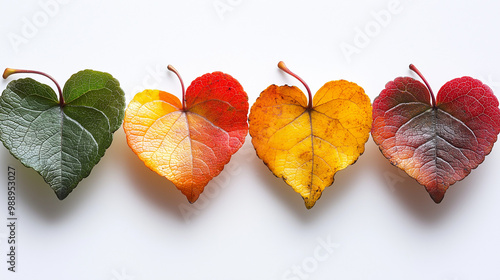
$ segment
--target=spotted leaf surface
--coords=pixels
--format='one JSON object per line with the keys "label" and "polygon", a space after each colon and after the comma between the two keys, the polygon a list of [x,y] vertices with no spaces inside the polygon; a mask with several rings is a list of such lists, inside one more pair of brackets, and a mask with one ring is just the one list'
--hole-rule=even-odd
{"label": "spotted leaf surface", "polygon": [[277,177],[281,178],[297,192],[301,195],[307,208],[312,208],[321,195],[324,189],[333,183],[335,173],[354,163],[364,151],[364,145],[368,139],[371,126],[371,103],[363,89],[354,83],[340,80],[326,83],[314,96],[312,109],[308,107],[308,100],[304,93],[297,87],[272,85],[262,92],[252,107],[249,118],[250,134],[257,154]]}

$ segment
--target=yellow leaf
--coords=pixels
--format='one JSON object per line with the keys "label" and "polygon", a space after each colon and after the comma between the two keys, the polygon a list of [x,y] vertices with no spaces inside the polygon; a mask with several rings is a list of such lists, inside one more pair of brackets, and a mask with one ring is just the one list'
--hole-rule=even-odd
{"label": "yellow leaf", "polygon": [[302,196],[308,209],[312,208],[321,195],[323,190],[332,184],[335,173],[354,163],[364,151],[364,145],[368,139],[372,120],[372,113],[370,100],[361,87],[351,82],[340,80],[326,83],[315,95],[311,105],[308,104],[307,98],[301,90],[294,86],[280,86],[272,85],[262,92],[260,96],[252,106],[249,118],[249,131],[257,154],[277,177],[283,178],[286,183]]}

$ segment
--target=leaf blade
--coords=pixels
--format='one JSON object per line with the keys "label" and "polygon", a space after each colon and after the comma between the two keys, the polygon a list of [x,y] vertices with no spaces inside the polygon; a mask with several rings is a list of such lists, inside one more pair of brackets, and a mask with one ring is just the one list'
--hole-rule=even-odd
{"label": "leaf blade", "polygon": [[[333,81],[325,84],[314,96],[312,110],[308,110],[307,99],[303,92],[296,87],[272,85],[263,91],[252,107],[249,119],[252,142],[258,155],[275,175],[283,180],[303,197],[307,209],[312,208],[321,195],[325,188],[331,185],[336,172],[355,162],[364,149],[364,145],[368,138],[371,125],[371,104],[369,99],[361,88],[355,84],[344,81]],[[355,113],[342,115],[343,109],[354,110],[347,104],[352,102],[358,109]],[[354,139],[349,139],[350,134]]]}
{"label": "leaf blade", "polygon": [[[454,183],[463,179],[484,160],[485,156],[490,152],[500,130],[500,113],[497,100],[490,89],[479,81],[468,77],[455,79],[445,84],[440,90],[436,98],[436,105],[435,109],[427,101],[426,96],[417,100],[406,99],[398,95],[408,95],[419,96],[430,95],[423,84],[411,78],[406,77],[396,79],[388,84],[374,102],[374,125],[372,131],[373,138],[386,158],[424,186],[433,200],[437,203],[441,202],[447,189]],[[477,137],[477,133],[485,129],[486,124],[486,131],[483,136]]]}
{"label": "leaf blade", "polygon": [[248,130],[247,126],[248,99],[246,94],[237,80],[228,75],[221,72],[215,72],[203,75],[193,81],[186,91],[186,109],[182,110],[182,105],[179,99],[169,93],[156,90],[146,90],[137,94],[127,108],[125,116],[124,128],[129,146],[149,168],[172,182],[187,198],[192,203],[196,201],[210,180],[221,172],[232,156],[243,144]]}
{"label": "leaf blade", "polygon": [[[61,107],[55,93],[51,88],[32,79],[21,79],[10,82],[0,98],[0,139],[13,156],[20,160],[26,166],[32,168],[39,173],[54,191],[60,200],[66,198],[82,179],[89,175],[93,167],[97,164],[112,141],[112,133],[107,116],[97,108],[103,105],[93,106],[96,102],[75,102],[76,104],[69,103]],[[110,99],[110,103],[114,103],[119,111],[120,100],[124,100],[124,92],[120,89],[114,91],[117,96],[108,96],[104,99]],[[100,76],[99,71],[86,72]],[[114,117],[118,119],[121,113],[117,112]],[[124,101],[121,110],[124,111]]]}

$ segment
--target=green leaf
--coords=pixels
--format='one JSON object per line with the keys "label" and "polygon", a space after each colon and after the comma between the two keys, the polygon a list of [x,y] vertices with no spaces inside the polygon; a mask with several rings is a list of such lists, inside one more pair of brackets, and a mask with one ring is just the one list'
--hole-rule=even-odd
{"label": "green leaf", "polygon": [[39,173],[55,192],[58,198],[62,200],[74,189],[81,180],[89,175],[92,169],[99,161],[112,141],[112,133],[120,127],[124,116],[125,101],[124,92],[119,86],[119,82],[109,74],[90,70],[84,70],[73,75],[66,83],[63,90],[64,105],[61,106],[57,96],[53,89],[30,78],[21,79],[10,82],[0,98],[0,139],[8,150],[26,166],[34,169]]}

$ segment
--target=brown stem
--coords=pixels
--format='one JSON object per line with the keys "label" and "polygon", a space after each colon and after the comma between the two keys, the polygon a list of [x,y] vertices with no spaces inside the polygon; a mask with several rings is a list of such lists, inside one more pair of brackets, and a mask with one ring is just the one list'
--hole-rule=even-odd
{"label": "brown stem", "polygon": [[312,105],[312,96],[311,91],[309,87],[305,82],[303,79],[302,79],[297,75],[289,70],[283,61],[280,61],[278,64],[278,68],[279,68],[285,72],[299,80],[305,87],[308,93],[308,109],[311,110],[313,106]]}
{"label": "brown stem", "polygon": [[179,79],[181,84],[182,90],[182,110],[185,111],[186,109],[185,91],[185,89],[183,81],[179,73],[173,66],[169,64],[167,67],[167,69],[175,73]]}
{"label": "brown stem", "polygon": [[431,96],[432,106],[434,109],[436,106],[436,100],[432,90],[430,86],[427,81],[418,69],[412,64],[411,65],[410,63],[409,68],[413,71],[423,80],[429,91]]}
{"label": "brown stem", "polygon": [[32,70],[14,69],[10,68],[6,68],[2,76],[5,80],[6,78],[13,74],[23,73],[34,74],[38,74],[46,77],[50,79],[56,86],[58,90],[59,98],[59,104],[64,107],[64,100],[61,88],[55,79],[49,75],[43,72]]}

